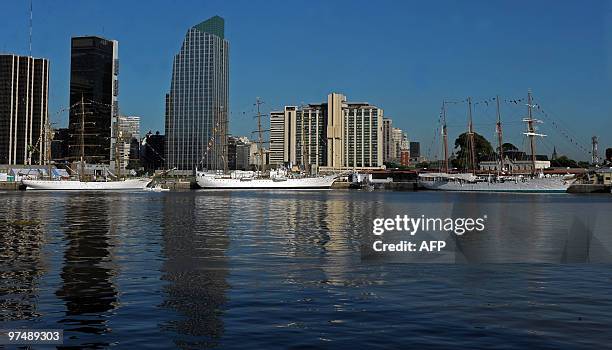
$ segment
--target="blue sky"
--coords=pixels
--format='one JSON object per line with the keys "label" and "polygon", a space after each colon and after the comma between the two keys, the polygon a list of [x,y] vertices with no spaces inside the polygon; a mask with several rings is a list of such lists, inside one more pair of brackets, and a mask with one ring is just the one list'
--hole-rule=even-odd
{"label": "blue sky", "polygon": [[[612,145],[611,22],[611,7],[608,2],[594,1],[375,1],[147,1],[100,1],[34,0],[33,55],[49,58],[51,63],[50,114],[59,125],[67,124],[67,115],[56,112],[68,104],[70,53],[70,36],[98,35],[119,41],[120,71],[120,112],[142,116],[142,130],[164,130],[164,95],[169,87],[173,56],[179,49],[184,35],[188,28],[214,15],[220,15],[226,19],[226,37],[230,43],[230,128],[234,134],[249,134],[256,124],[251,117],[255,98],[261,96],[268,111],[286,105],[323,101],[330,91],[342,92],[351,100],[367,101],[384,109],[386,115],[392,117],[395,125],[405,130],[411,140],[421,141],[423,152],[440,150],[435,133],[442,99],[472,98],[476,101],[498,95],[511,100],[524,97],[529,88],[550,117],[540,130],[550,136],[540,144],[540,152],[550,154],[554,145],[560,153],[581,159],[589,157],[580,148],[589,148],[591,135],[599,135],[601,152]],[[0,17],[0,51],[22,54],[28,53],[29,0],[5,1]],[[506,139],[522,147],[520,119],[525,109],[503,103]],[[495,109],[479,105],[474,114],[477,131],[493,141]],[[452,139],[465,128],[467,114],[463,105],[449,107],[449,132]]]}

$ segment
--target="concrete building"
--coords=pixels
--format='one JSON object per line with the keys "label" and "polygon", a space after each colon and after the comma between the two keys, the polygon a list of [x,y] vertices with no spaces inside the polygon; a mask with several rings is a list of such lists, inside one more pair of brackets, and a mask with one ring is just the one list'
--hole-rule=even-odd
{"label": "concrete building", "polygon": [[[348,159],[347,150],[349,142],[348,135],[349,127],[345,124],[346,120],[344,113],[346,106],[346,96],[338,93],[330,93],[327,99],[327,127],[326,131],[327,137],[327,162],[326,166],[333,169],[340,168],[346,165],[345,159]],[[357,135],[354,129],[351,129],[351,139],[357,142]],[[357,144],[351,142],[353,150]],[[353,156],[351,160],[357,160]],[[353,111],[356,117],[356,111]],[[358,127],[355,123],[354,127]]]}
{"label": "concrete building", "polygon": [[177,174],[191,175],[196,168],[217,169],[224,169],[227,147],[229,104],[229,44],[224,35],[224,18],[215,16],[190,28],[187,32],[180,50],[174,58],[170,90],[166,97],[166,159],[168,168],[178,168]]}
{"label": "concrete building", "polygon": [[294,114],[289,111],[289,115],[295,117],[290,119],[292,126],[291,135],[290,160],[292,164],[304,165],[308,165],[309,168],[325,166],[329,161],[327,156],[329,149],[326,145],[325,140],[325,132],[326,128],[325,117],[326,113],[324,104],[312,104],[301,108],[296,108]]}
{"label": "concrete building", "polygon": [[140,116],[119,116],[119,122],[118,126],[119,128],[119,132],[121,133],[120,137],[124,140],[133,138],[140,139]]}
{"label": "concrete building", "polygon": [[397,128],[392,128],[391,151],[392,158],[391,159],[395,162],[399,162],[401,158],[401,151],[406,149],[408,141],[407,140],[407,136],[401,129]]}
{"label": "concrete building", "polygon": [[602,184],[608,186],[612,185],[612,168],[610,167],[604,167],[596,170],[594,175],[592,178],[592,183],[598,184]]}
{"label": "concrete building", "polygon": [[119,159],[118,164],[115,165],[115,168],[119,167],[120,170],[125,170],[131,158],[132,159],[138,159],[139,157],[140,124],[140,117],[136,116],[119,116],[115,119],[117,120],[116,133],[116,138],[115,142],[117,143],[115,156]]}
{"label": "concrete building", "polygon": [[[283,146],[283,164],[306,166],[311,170],[316,167],[324,171],[352,169],[379,168],[383,166],[383,110],[366,102],[348,102],[343,94],[332,93],[328,95],[327,102],[305,105],[300,107],[294,106],[285,106],[284,111],[275,111],[271,113],[271,138],[270,160],[274,165],[280,163],[280,147],[281,141]],[[283,132],[281,136],[281,123]]]}
{"label": "concrete building", "polygon": [[[382,155],[382,128],[383,110],[367,103],[355,102],[346,102],[346,107],[343,107],[344,119],[343,132],[343,158],[341,163],[341,168],[378,168],[383,166]],[[330,164],[332,168],[336,168],[337,163],[334,157],[334,163]]]}
{"label": "concrete building", "polygon": [[393,127],[392,120],[389,118],[383,118],[383,159],[384,163],[392,163],[401,164],[407,167],[410,162],[410,154],[408,138],[405,132],[399,128]]}
{"label": "concrete building", "polygon": [[410,154],[409,149],[402,149],[400,153],[400,165],[404,167],[406,167],[410,166]]}
{"label": "concrete building", "polygon": [[300,107],[294,106],[285,106],[284,111],[273,111],[270,115],[270,143],[269,158],[270,164],[303,165],[325,165],[327,161],[325,155],[327,150],[325,142],[325,124],[324,117],[327,113],[324,109],[325,104],[311,104]]}
{"label": "concrete building", "polygon": [[48,59],[8,54],[2,54],[0,58],[0,164],[44,164],[46,148],[49,141],[45,135],[45,126],[48,121],[48,98],[49,64]]}
{"label": "concrete building", "polygon": [[[115,157],[115,132],[113,127],[118,113],[118,95],[119,89],[118,74],[119,70],[118,51],[118,42],[95,36],[84,36],[71,38],[70,106],[74,106],[70,111],[69,120],[71,157],[80,158],[81,147],[83,143],[84,155],[88,163],[106,163],[113,162]],[[79,104],[83,98],[83,107]],[[82,133],[81,128],[85,129]]]}
{"label": "concrete building", "polygon": [[392,128],[393,130],[392,121],[390,118],[383,118],[383,163],[391,162],[393,161],[392,142],[391,140],[392,136]]}
{"label": "concrete building", "polygon": [[270,164],[275,165],[281,165],[285,162],[284,151],[284,137],[285,111],[271,111],[270,114],[270,129],[269,133],[270,141],[269,145],[270,149],[269,152],[269,156]]}
{"label": "concrete building", "polygon": [[[533,168],[532,160],[527,157],[512,157],[506,156],[504,162],[504,170],[511,173],[531,173]],[[483,161],[479,162],[479,170],[486,171],[497,172],[501,170],[500,165],[498,160],[492,160],[490,161]],[[546,155],[537,155],[535,163],[536,170],[550,169],[551,163]]]}
{"label": "concrete building", "polygon": [[251,170],[251,143],[249,142],[247,143],[241,142],[236,145],[236,170]]}

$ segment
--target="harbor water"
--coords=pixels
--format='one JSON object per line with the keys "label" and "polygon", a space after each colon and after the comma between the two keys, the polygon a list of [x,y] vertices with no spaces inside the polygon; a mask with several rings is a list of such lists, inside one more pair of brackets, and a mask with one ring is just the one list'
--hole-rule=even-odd
{"label": "harbor water", "polygon": [[[419,192],[311,191],[299,192],[199,191],[112,193],[58,193],[25,191],[0,193],[0,280],[1,328],[63,329],[65,346],[96,349],[113,348],[163,349],[304,348],[526,349],[601,349],[612,343],[612,270],[609,258],[612,245],[612,197],[608,195],[529,195]],[[487,217],[485,231],[462,235],[456,243],[462,254],[455,262],[438,263],[364,259],[364,245],[371,241],[374,218],[393,218],[399,215],[442,217]]]}

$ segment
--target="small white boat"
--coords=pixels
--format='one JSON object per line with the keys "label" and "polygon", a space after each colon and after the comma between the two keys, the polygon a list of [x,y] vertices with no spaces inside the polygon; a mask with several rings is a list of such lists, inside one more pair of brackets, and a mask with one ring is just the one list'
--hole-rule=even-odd
{"label": "small white boat", "polygon": [[147,178],[139,178],[137,179],[129,179],[114,181],[91,181],[69,180],[22,180],[22,183],[26,186],[26,190],[44,190],[67,191],[115,191],[138,190],[143,190],[152,180]]}

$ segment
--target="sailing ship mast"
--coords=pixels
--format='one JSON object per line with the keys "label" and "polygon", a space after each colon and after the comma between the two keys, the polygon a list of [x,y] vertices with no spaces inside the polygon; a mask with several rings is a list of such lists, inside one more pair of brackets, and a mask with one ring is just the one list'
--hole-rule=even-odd
{"label": "sailing ship mast", "polygon": [[224,171],[225,175],[229,173],[228,157],[229,155],[228,134],[228,129],[229,121],[227,115],[227,111],[225,111],[224,106],[221,106],[221,113],[224,118],[223,134],[221,142],[222,141],[223,142],[222,147],[222,155]]}
{"label": "sailing ship mast", "polygon": [[121,177],[121,159],[119,147],[120,142],[123,143],[122,130],[121,132],[119,116],[116,116],[115,119],[114,127],[115,139],[114,145],[115,161],[115,171],[117,175],[117,179]]}
{"label": "sailing ship mast", "polygon": [[496,96],[497,112],[497,117],[496,130],[498,138],[499,160],[500,167],[499,168],[498,174],[499,174],[503,171],[504,167],[504,157],[502,137],[502,128],[501,119],[500,108],[499,95]]}
{"label": "sailing ship mast", "polygon": [[79,178],[82,182],[83,180],[85,168],[84,164],[85,152],[85,142],[84,138],[85,132],[85,119],[84,102],[84,98],[82,93],[81,96],[81,108],[80,143],[80,165]]}
{"label": "sailing ship mast", "polygon": [[475,153],[474,134],[472,116],[472,106],[471,97],[468,97],[468,124],[467,141],[467,145],[469,149],[469,154],[472,172],[475,176],[476,170],[476,160]]}
{"label": "sailing ship mast", "polygon": [[444,161],[445,173],[448,173],[449,169],[448,156],[448,135],[447,131],[446,114],[445,101],[443,101],[442,110],[442,123],[443,121],[442,130],[443,139],[444,153]]}
{"label": "sailing ship mast", "polygon": [[51,180],[53,179],[52,174],[52,170],[51,161],[52,157],[51,150],[51,142],[53,137],[52,130],[51,126],[49,121],[47,120],[44,125],[45,125],[45,159],[48,169],[48,173],[49,177]]}
{"label": "sailing ship mast", "polygon": [[530,138],[531,161],[532,163],[532,174],[536,174],[536,151],[535,136],[545,137],[547,135],[536,133],[535,123],[541,123],[542,121],[533,118],[532,113],[532,97],[530,89],[528,92],[528,100],[527,104],[528,108],[528,113],[527,117],[522,120],[527,123],[527,132],[522,133]]}

